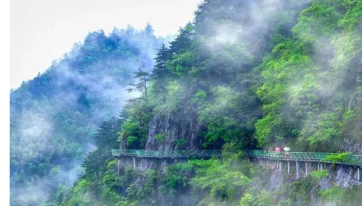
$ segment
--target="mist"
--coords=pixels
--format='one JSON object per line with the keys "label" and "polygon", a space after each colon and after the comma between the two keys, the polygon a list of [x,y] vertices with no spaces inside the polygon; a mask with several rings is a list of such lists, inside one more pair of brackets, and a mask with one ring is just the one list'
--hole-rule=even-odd
{"label": "mist", "polygon": [[[297,178],[293,173],[286,176],[275,171],[276,167],[245,161],[244,150],[269,150],[277,146],[286,146],[296,152],[348,152],[361,154],[361,73],[361,40],[359,28],[361,22],[348,17],[359,15],[362,2],[357,2],[356,8],[348,1],[329,2],[318,0],[297,1],[293,0],[205,0],[195,13],[195,19],[180,29],[174,40],[162,47],[168,40],[157,38],[153,35],[153,28],[149,25],[141,32],[130,27],[124,31],[116,29],[107,35],[100,31],[90,33],[82,44],[75,44],[74,48],[61,59],[54,62],[50,69],[12,93],[11,127],[12,131],[12,200],[20,202],[33,202],[42,198],[35,194],[23,195],[21,191],[40,190],[41,196],[50,196],[53,204],[76,205],[144,205],[153,204],[166,206],[189,205],[311,205],[323,200],[322,204],[344,201],[347,193],[357,194],[361,189],[355,181],[334,172],[332,166],[329,174],[315,174],[327,178],[322,181],[310,175]],[[112,158],[110,151],[119,145],[122,149],[168,151],[179,150],[222,150],[222,158],[171,161],[161,158],[126,157]],[[342,195],[339,200],[324,202],[325,193]],[[131,93],[125,91],[131,83],[136,83]],[[59,191],[73,186],[66,195]],[[343,182],[351,187],[339,188],[343,184],[337,182]],[[355,203],[360,198],[348,198]]]}
{"label": "mist", "polygon": [[141,95],[137,92],[128,93],[126,89],[133,80],[134,72],[140,68],[149,72],[153,66],[155,53],[162,43],[167,43],[163,38],[154,36],[152,27],[148,25],[145,30],[138,31],[130,27],[125,30],[114,29],[110,34],[105,35],[103,31],[92,32],[85,39],[84,43],[76,43],[71,51],[58,60],[54,61],[51,67],[34,79],[23,83],[21,87],[11,92],[11,198],[12,204],[20,204],[37,205],[42,201],[46,202],[49,195],[61,186],[70,187],[83,173],[81,166],[83,160],[89,152],[95,150],[94,141],[94,136],[102,122],[117,116],[129,99]]}

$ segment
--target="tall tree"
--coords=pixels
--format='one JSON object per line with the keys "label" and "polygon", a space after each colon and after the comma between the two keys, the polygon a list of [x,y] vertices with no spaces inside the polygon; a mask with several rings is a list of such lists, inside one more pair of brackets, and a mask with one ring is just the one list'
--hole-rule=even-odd
{"label": "tall tree", "polygon": [[166,61],[168,60],[169,56],[168,48],[167,48],[164,43],[160,49],[159,49],[157,54],[156,55],[155,61],[156,63],[152,72],[151,78],[156,79],[156,80],[159,79],[165,78],[167,74],[167,68]]}
{"label": "tall tree", "polygon": [[147,84],[148,80],[149,82],[151,77],[150,73],[139,68],[137,72],[134,73],[134,78],[138,79],[138,82],[135,84],[129,84],[133,87],[127,89],[128,92],[131,92],[136,90],[143,93],[144,91],[145,99],[146,103],[148,100]]}
{"label": "tall tree", "polygon": [[192,37],[194,31],[194,27],[192,23],[188,23],[184,28],[181,28],[177,37],[172,43],[171,41],[170,51],[172,55],[182,53],[188,48],[190,48]]}

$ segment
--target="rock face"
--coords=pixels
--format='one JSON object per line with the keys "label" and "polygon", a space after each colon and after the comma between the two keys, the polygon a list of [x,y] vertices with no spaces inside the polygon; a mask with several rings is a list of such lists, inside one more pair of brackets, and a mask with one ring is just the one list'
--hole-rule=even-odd
{"label": "rock face", "polygon": [[[179,113],[173,113],[163,114],[159,113],[155,115],[150,123],[149,128],[147,140],[145,147],[146,150],[168,151],[177,150],[191,150],[200,149],[202,144],[202,139],[199,135],[202,126],[198,123],[197,119],[197,115],[192,113],[183,114]],[[137,168],[141,170],[152,169],[157,169],[163,173],[167,165],[175,161],[165,160],[155,161],[151,159],[143,159],[137,163]]]}
{"label": "rock face", "polygon": [[[145,147],[146,150],[171,151],[174,150],[192,150],[201,149],[203,141],[203,138],[199,135],[203,126],[197,122],[197,113],[188,113],[184,114],[178,113],[171,113],[165,114],[159,113],[155,115],[150,123],[147,140]],[[119,172],[123,173],[127,167],[140,171],[133,184],[137,187],[142,188],[145,177],[144,171],[151,170],[155,171],[157,176],[159,176],[166,173],[167,166],[174,163],[187,161],[187,159],[171,159],[173,158],[166,159],[144,158],[123,157],[119,159]],[[155,187],[153,193],[157,197],[158,205],[172,206],[175,205],[196,205],[199,200],[198,196],[200,192],[192,194],[188,193],[175,195],[160,195],[157,189]],[[125,149],[127,145],[123,141],[120,146],[120,149]]]}
{"label": "rock face", "polygon": [[[175,150],[192,150],[201,149],[204,138],[199,135],[203,126],[198,122],[196,113],[192,112],[187,113],[177,112],[164,114],[158,113],[155,115],[150,123],[149,128],[148,135],[145,147],[145,150],[170,151]],[[142,171],[149,169],[157,170],[164,173],[166,166],[177,161],[185,161],[180,159],[177,160],[163,159],[158,160],[145,158],[138,158],[133,161],[132,158],[122,158],[119,163],[121,169],[128,167],[135,168]],[[126,145],[125,142],[121,142],[120,149],[125,149]]]}
{"label": "rock face", "polygon": [[322,189],[326,189],[333,186],[337,186],[345,188],[349,187],[353,185],[359,185],[362,183],[359,181],[361,178],[361,172],[359,168],[350,167],[342,166],[338,166],[335,170],[331,170],[328,176],[329,177],[324,178],[320,183],[320,185]]}
{"label": "rock face", "polygon": [[[341,150],[345,152],[352,152],[354,154],[362,154],[362,145],[360,141],[361,140],[354,140],[348,136],[348,137],[343,139],[343,141],[341,145]],[[353,130],[352,133],[355,133],[355,130]],[[345,136],[347,136],[346,134]]]}
{"label": "rock face", "polygon": [[181,150],[190,150],[199,149],[202,144],[202,138],[198,136],[202,125],[198,123],[197,119],[197,115],[193,113],[181,114],[176,114],[172,113],[164,114],[158,113],[160,114],[156,114],[150,124],[147,141],[146,144],[145,149],[148,150],[169,151],[178,149]]}
{"label": "rock face", "polygon": [[[324,190],[337,186],[345,188],[355,185],[361,185],[361,173],[361,169],[357,167],[354,167],[339,165],[332,167],[328,164],[325,164],[323,168],[324,169],[329,171],[328,175],[319,181],[318,185],[311,187],[308,193],[310,197],[310,202],[308,206],[324,206],[320,201],[319,203],[316,193],[317,189]],[[298,176],[297,178],[295,165],[292,161],[291,166],[291,170],[289,174],[287,174],[287,165],[283,166],[282,170],[280,172],[277,162],[273,161],[260,160],[256,160],[256,162],[266,169],[266,175],[267,179],[257,181],[258,186],[265,189],[269,191],[279,190],[279,187],[285,183],[291,183],[301,179],[306,178],[305,172],[304,163],[300,163],[298,168],[299,168]],[[310,167],[308,172],[317,171],[317,167]],[[295,205],[299,206],[303,204],[298,200]],[[279,198],[283,200],[287,198],[287,197],[283,195]],[[331,206],[333,204],[327,204],[327,206]]]}
{"label": "rock face", "polygon": [[[354,185],[360,185],[362,177],[361,174],[361,168],[342,165],[337,165],[333,167],[329,164],[322,164],[323,169],[328,170],[329,172],[328,176],[324,178],[320,181],[320,189],[327,189],[333,186],[339,186],[345,188]],[[290,173],[288,174],[286,161],[281,168],[281,171],[279,168],[279,164],[275,161],[260,160],[256,160],[258,164],[272,172],[272,176],[271,181],[269,185],[272,186],[270,189],[276,189],[280,184],[283,180],[283,176],[285,177],[290,181],[294,181],[298,179],[306,177],[304,163],[300,162],[298,165],[298,177],[295,164],[292,160],[291,165]],[[317,171],[317,163],[307,164],[308,168],[308,176],[310,172]]]}

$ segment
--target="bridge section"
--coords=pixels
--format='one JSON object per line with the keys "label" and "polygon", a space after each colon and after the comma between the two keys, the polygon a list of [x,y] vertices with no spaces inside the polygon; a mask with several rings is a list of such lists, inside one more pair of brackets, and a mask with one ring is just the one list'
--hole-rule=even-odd
{"label": "bridge section", "polygon": [[[353,176],[357,181],[361,181],[362,156],[349,154],[343,156],[343,158],[335,159],[334,157],[341,153],[331,153],[309,152],[281,152],[261,150],[244,150],[244,152],[248,158],[250,160],[262,163],[262,160],[268,166],[273,164],[273,168],[279,171],[286,169],[287,173],[295,172],[297,178],[303,175],[307,176],[309,172],[316,168],[320,171],[331,165],[337,165],[341,167],[349,168]],[[119,158],[126,157],[132,157],[134,166],[136,169],[136,158],[175,159],[206,159],[215,157],[217,158],[221,157],[221,150],[184,150],[162,151],[140,150],[112,150],[112,155]]]}
{"label": "bridge section", "polygon": [[[281,152],[261,150],[244,150],[243,152],[249,157],[253,158],[262,159],[266,159],[284,161],[293,161],[316,162],[326,163],[333,164],[331,163],[357,166],[361,167],[362,163],[362,155],[348,155],[340,161],[334,162],[328,157],[341,153],[331,153],[309,152]],[[163,151],[141,150],[112,150],[112,155],[115,157],[129,157],[152,158],[204,158],[221,157],[221,150],[183,150]]]}
{"label": "bridge section", "polygon": [[221,155],[221,150],[184,150],[162,151],[140,150],[112,150],[112,155],[115,157],[130,157],[151,158],[205,158],[220,157]]}

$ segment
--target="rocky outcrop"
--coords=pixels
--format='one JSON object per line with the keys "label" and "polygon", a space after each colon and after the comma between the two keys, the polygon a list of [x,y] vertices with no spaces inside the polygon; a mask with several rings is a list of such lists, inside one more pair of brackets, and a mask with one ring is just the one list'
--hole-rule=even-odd
{"label": "rocky outcrop", "polygon": [[[197,121],[197,112],[190,112],[186,113],[180,112],[173,112],[165,114],[161,113],[157,113],[153,118],[149,125],[149,129],[145,149],[148,150],[167,151],[178,150],[192,150],[201,149],[203,141],[203,138],[199,135],[203,126]],[[187,161],[182,159],[160,159],[138,158],[132,158],[124,157],[119,160],[119,164],[120,172],[127,167],[134,168],[140,171],[144,171],[150,169],[158,171],[160,173],[164,173],[167,165],[174,163],[177,161]],[[125,149],[126,145],[125,141],[120,144],[120,149]]]}
{"label": "rocky outcrop", "polygon": [[355,185],[359,185],[362,183],[358,180],[362,178],[361,177],[360,173],[359,168],[350,167],[346,166],[338,166],[334,168],[336,169],[332,169],[327,177],[321,180],[320,185],[321,189],[327,189],[334,186],[338,186],[344,188],[351,187],[349,186]]}
{"label": "rocky outcrop", "polygon": [[202,126],[197,120],[197,114],[189,112],[190,113],[171,113],[165,114],[159,113],[155,115],[150,124],[147,141],[145,148],[147,150],[169,151],[177,149],[182,150],[190,150],[199,149],[202,144],[202,139],[199,135]]}
{"label": "rocky outcrop", "polygon": [[[317,167],[313,167],[318,165],[314,164],[309,169],[308,176],[306,176],[305,172],[304,163],[300,162],[299,167],[298,178],[294,162],[291,163],[291,170],[289,174],[287,172],[287,167],[286,163],[283,165],[281,170],[279,169],[279,165],[277,161],[257,160],[253,160],[256,162],[262,167],[265,172],[263,176],[259,179],[253,181],[257,188],[263,188],[268,191],[272,192],[281,190],[281,186],[290,183],[301,180],[305,180],[309,175],[313,171],[317,171]],[[331,188],[337,186],[343,188],[348,188],[355,185],[361,185],[361,172],[361,168],[342,165],[337,165],[333,166],[330,164],[323,164],[323,169],[328,170],[328,175],[320,180],[317,185],[311,185],[308,194],[311,202],[306,206],[324,206],[323,202],[319,202],[319,199],[317,195],[317,190],[323,191]],[[283,193],[279,197],[282,201],[288,198],[287,194]],[[293,205],[301,206],[302,204],[299,197]],[[327,206],[331,206],[333,205],[328,203]]]}

